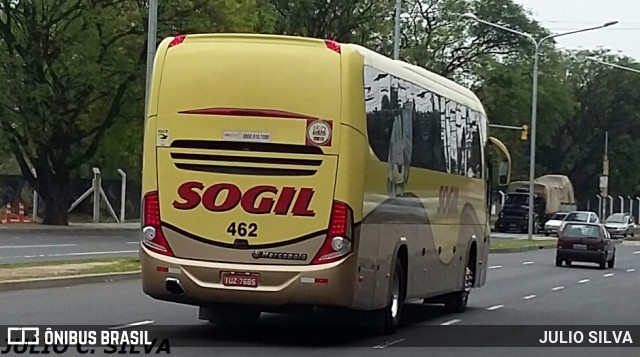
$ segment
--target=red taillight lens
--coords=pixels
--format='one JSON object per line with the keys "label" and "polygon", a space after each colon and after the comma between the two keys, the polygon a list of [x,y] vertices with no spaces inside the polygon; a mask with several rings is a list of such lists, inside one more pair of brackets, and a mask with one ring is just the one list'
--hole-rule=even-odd
{"label": "red taillight lens", "polygon": [[311,264],[324,264],[334,262],[344,257],[352,251],[352,235],[351,231],[353,223],[352,220],[352,211],[345,203],[334,201],[332,208],[329,226],[326,238]]}
{"label": "red taillight lens", "polygon": [[159,197],[157,192],[153,191],[145,195],[144,200],[144,225],[147,226],[159,227],[160,225]]}
{"label": "red taillight lens", "polygon": [[185,41],[186,35],[177,35],[179,36],[175,36],[171,42],[170,42],[168,47],[170,48],[178,45]]}
{"label": "red taillight lens", "polygon": [[349,209],[345,203],[339,202],[334,202],[332,207],[331,218],[328,233],[329,236],[343,236],[347,234],[348,214]]}
{"label": "red taillight lens", "polygon": [[154,191],[146,194],[143,199],[143,214],[142,237],[142,243],[153,252],[167,256],[174,256],[174,255],[161,229],[161,224],[158,191]]}
{"label": "red taillight lens", "polygon": [[336,52],[337,53],[341,53],[341,47],[339,43],[335,41],[331,40],[325,40],[326,47]]}

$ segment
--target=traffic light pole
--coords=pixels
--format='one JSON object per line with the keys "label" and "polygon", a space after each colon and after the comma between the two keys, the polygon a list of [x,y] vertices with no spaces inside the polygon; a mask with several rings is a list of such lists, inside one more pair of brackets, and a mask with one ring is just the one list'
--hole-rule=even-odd
{"label": "traffic light pole", "polygon": [[496,124],[490,124],[489,127],[501,128],[504,129],[521,130],[526,129],[526,128],[515,126],[500,125]]}
{"label": "traffic light pole", "polygon": [[528,137],[528,127],[526,124],[519,127],[517,126],[511,126],[494,124],[490,124],[489,127],[490,127],[513,130],[517,130],[521,131],[521,139],[522,141],[526,141]]}

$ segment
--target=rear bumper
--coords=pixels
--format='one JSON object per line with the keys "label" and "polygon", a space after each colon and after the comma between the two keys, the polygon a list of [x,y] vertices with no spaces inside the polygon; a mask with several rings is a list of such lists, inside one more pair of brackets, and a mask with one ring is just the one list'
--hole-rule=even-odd
{"label": "rear bumper", "polygon": [[560,227],[552,226],[545,226],[544,231],[546,232],[544,233],[554,234],[558,234],[559,228]]}
{"label": "rear bumper", "polygon": [[587,251],[568,249],[557,249],[557,257],[563,260],[568,260],[577,261],[598,263],[605,259],[606,259],[606,252],[602,251]]}
{"label": "rear bumper", "polygon": [[627,228],[617,229],[619,228],[606,228],[609,233],[613,236],[622,236],[626,234],[631,230]]}
{"label": "rear bumper", "polygon": [[505,217],[506,218],[500,218],[496,221],[495,225],[495,229],[500,230],[504,230],[517,229],[519,230],[528,228],[528,218]]}
{"label": "rear bumper", "polygon": [[[209,306],[219,304],[242,304],[269,307],[300,306],[316,306],[358,308],[352,305],[354,288],[357,281],[356,270],[356,258],[352,255],[338,262],[323,265],[285,266],[218,263],[166,257],[149,251],[142,246],[140,256],[142,271],[143,292],[155,299],[197,306]],[[235,287],[223,286],[220,273],[225,271],[259,273],[259,286],[255,288],[247,287]],[[176,279],[182,288],[183,294],[171,294],[166,287],[167,278]],[[157,267],[166,267],[169,271],[158,271]]]}

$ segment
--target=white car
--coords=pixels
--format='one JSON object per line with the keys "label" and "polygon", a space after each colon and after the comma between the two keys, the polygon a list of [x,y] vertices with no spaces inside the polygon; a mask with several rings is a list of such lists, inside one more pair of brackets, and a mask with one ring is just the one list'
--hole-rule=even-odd
{"label": "white car", "polygon": [[559,229],[562,230],[564,226],[567,222],[573,222],[596,223],[601,223],[599,217],[595,212],[587,211],[572,211],[565,216],[561,224]]}
{"label": "white car", "polygon": [[563,220],[568,214],[568,212],[557,212],[546,222],[544,226],[544,230],[545,236],[549,236],[552,234],[558,235],[559,230]]}

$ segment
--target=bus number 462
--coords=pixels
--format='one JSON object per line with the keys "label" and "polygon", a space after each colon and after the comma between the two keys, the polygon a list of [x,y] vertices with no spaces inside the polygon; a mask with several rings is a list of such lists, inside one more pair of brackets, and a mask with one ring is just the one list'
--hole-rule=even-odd
{"label": "bus number 462", "polygon": [[242,222],[237,223],[233,222],[227,227],[227,232],[233,236],[247,237],[257,237],[257,229],[258,227],[256,223],[249,223],[249,224]]}

